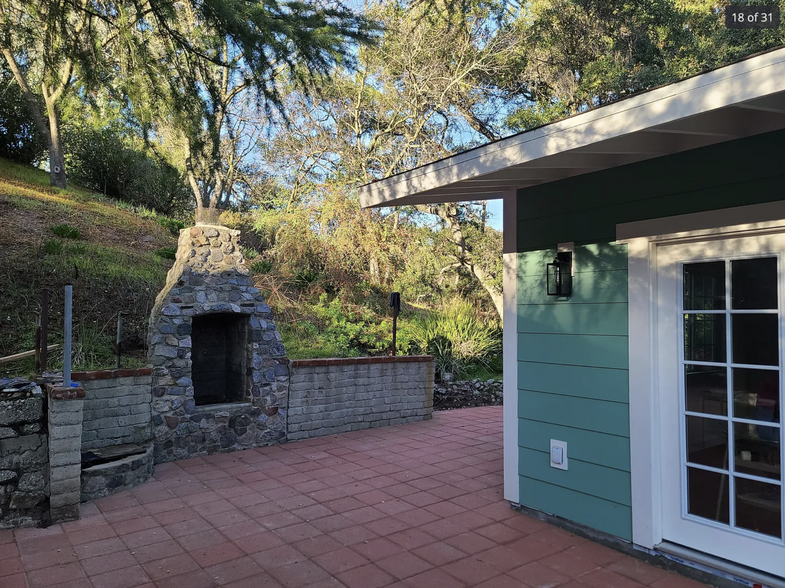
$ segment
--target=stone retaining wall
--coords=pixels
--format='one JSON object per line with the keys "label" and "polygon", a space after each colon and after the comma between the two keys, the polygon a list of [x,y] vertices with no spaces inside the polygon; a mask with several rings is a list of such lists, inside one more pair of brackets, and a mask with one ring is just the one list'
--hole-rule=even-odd
{"label": "stone retaining wall", "polygon": [[2,396],[0,400],[0,529],[46,524],[49,516],[49,459],[44,397],[37,388],[37,394],[28,397],[26,393]]}
{"label": "stone retaining wall", "polygon": [[399,424],[431,418],[433,403],[434,367],[432,356],[402,356],[398,357],[373,357],[338,359],[292,360],[288,413],[288,439],[293,440],[321,436],[374,427]]}
{"label": "stone retaining wall", "polygon": [[148,368],[134,369],[108,370],[72,373],[72,379],[80,383],[85,392],[83,421],[82,450],[98,449],[114,445],[148,443],[152,438],[151,390],[152,380],[152,370]]}
{"label": "stone retaining wall", "polygon": [[153,444],[148,443],[147,449],[141,453],[132,455],[112,462],[96,465],[83,469],[81,473],[81,502],[90,501],[138,486],[153,476],[154,469]]}

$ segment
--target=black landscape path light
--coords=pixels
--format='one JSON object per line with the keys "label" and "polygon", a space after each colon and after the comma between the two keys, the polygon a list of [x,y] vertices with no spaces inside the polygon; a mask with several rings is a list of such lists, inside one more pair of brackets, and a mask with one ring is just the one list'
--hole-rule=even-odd
{"label": "black landscape path light", "polygon": [[392,355],[395,356],[396,354],[396,347],[397,325],[397,318],[400,312],[400,292],[392,292],[390,296],[390,301],[389,305],[393,310],[393,328],[392,351]]}

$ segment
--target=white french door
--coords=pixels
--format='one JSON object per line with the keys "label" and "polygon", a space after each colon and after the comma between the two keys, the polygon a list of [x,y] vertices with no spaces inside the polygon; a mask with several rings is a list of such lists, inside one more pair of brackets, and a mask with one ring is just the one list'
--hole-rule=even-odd
{"label": "white french door", "polygon": [[662,466],[662,539],[780,576],[785,576],[784,495],[782,490],[783,434],[781,410],[783,399],[783,287],[785,255],[785,235],[759,235],[657,247],[657,375],[659,399]]}

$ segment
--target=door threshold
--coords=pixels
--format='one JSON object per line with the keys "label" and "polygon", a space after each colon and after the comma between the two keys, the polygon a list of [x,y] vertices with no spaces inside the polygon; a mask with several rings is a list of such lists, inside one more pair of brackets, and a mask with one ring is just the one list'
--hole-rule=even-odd
{"label": "door threshold", "polygon": [[704,571],[753,588],[785,588],[785,578],[773,575],[738,564],[669,542],[664,541],[654,548],[654,552],[678,563]]}

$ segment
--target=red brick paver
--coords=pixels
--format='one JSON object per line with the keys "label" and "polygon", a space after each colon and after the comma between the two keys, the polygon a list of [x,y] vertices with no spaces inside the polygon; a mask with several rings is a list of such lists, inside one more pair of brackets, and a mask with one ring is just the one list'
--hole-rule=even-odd
{"label": "red brick paver", "polygon": [[698,588],[702,586],[576,536],[510,509],[502,495],[502,412],[500,406],[436,413],[433,420],[159,465],[153,480],[135,489],[82,505],[82,520],[47,528],[0,531],[0,587],[5,588],[321,588],[464,588],[471,585],[486,588],[643,588]]}

